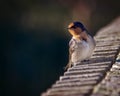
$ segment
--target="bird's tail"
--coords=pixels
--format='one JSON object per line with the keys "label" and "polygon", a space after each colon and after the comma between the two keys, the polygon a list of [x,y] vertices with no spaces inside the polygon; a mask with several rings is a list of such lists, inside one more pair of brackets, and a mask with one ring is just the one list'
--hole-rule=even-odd
{"label": "bird's tail", "polygon": [[72,67],[72,62],[69,62],[64,68],[64,70],[66,70],[71,67]]}

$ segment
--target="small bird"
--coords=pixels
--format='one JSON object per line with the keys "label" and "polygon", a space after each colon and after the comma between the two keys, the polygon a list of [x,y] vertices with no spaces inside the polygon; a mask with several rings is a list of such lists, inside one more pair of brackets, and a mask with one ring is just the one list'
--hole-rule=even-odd
{"label": "small bird", "polygon": [[88,60],[89,60],[89,59],[91,56],[95,48],[96,44],[95,45],[95,40],[93,38],[90,34],[89,35],[87,30],[81,22],[73,22],[68,25],[68,29],[69,33],[73,36],[72,37],[69,43],[69,61],[66,67],[65,66],[65,70],[69,68],[73,65],[77,65],[75,64],[82,62],[80,61]]}

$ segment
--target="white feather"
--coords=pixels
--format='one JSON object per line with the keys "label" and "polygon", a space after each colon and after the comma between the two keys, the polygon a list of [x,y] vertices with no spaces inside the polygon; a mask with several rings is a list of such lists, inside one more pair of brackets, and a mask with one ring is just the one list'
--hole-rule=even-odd
{"label": "white feather", "polygon": [[69,44],[71,49],[73,50],[73,53],[71,55],[71,60],[73,63],[74,64],[75,64],[82,61],[90,58],[92,54],[95,47],[95,43],[93,38],[89,35],[88,36],[87,41],[83,40],[77,40],[73,38],[71,40]]}

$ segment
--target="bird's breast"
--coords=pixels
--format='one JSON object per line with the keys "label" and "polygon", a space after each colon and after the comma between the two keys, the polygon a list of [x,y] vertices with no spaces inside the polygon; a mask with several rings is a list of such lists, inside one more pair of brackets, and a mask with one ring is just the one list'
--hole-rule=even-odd
{"label": "bird's breast", "polygon": [[72,58],[71,58],[73,62],[76,62],[84,60],[86,58],[90,48],[89,49],[89,45],[86,41],[82,40],[84,41],[76,42],[75,42],[73,46],[72,46],[74,50],[74,52],[72,54]]}

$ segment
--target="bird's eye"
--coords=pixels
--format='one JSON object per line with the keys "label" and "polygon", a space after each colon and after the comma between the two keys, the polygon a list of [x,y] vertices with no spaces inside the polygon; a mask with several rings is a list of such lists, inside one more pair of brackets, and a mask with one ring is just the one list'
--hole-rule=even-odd
{"label": "bird's eye", "polygon": [[74,28],[74,29],[78,27],[74,26],[70,27],[73,28]]}
{"label": "bird's eye", "polygon": [[78,27],[75,26],[73,26],[69,28],[67,29],[76,29]]}

